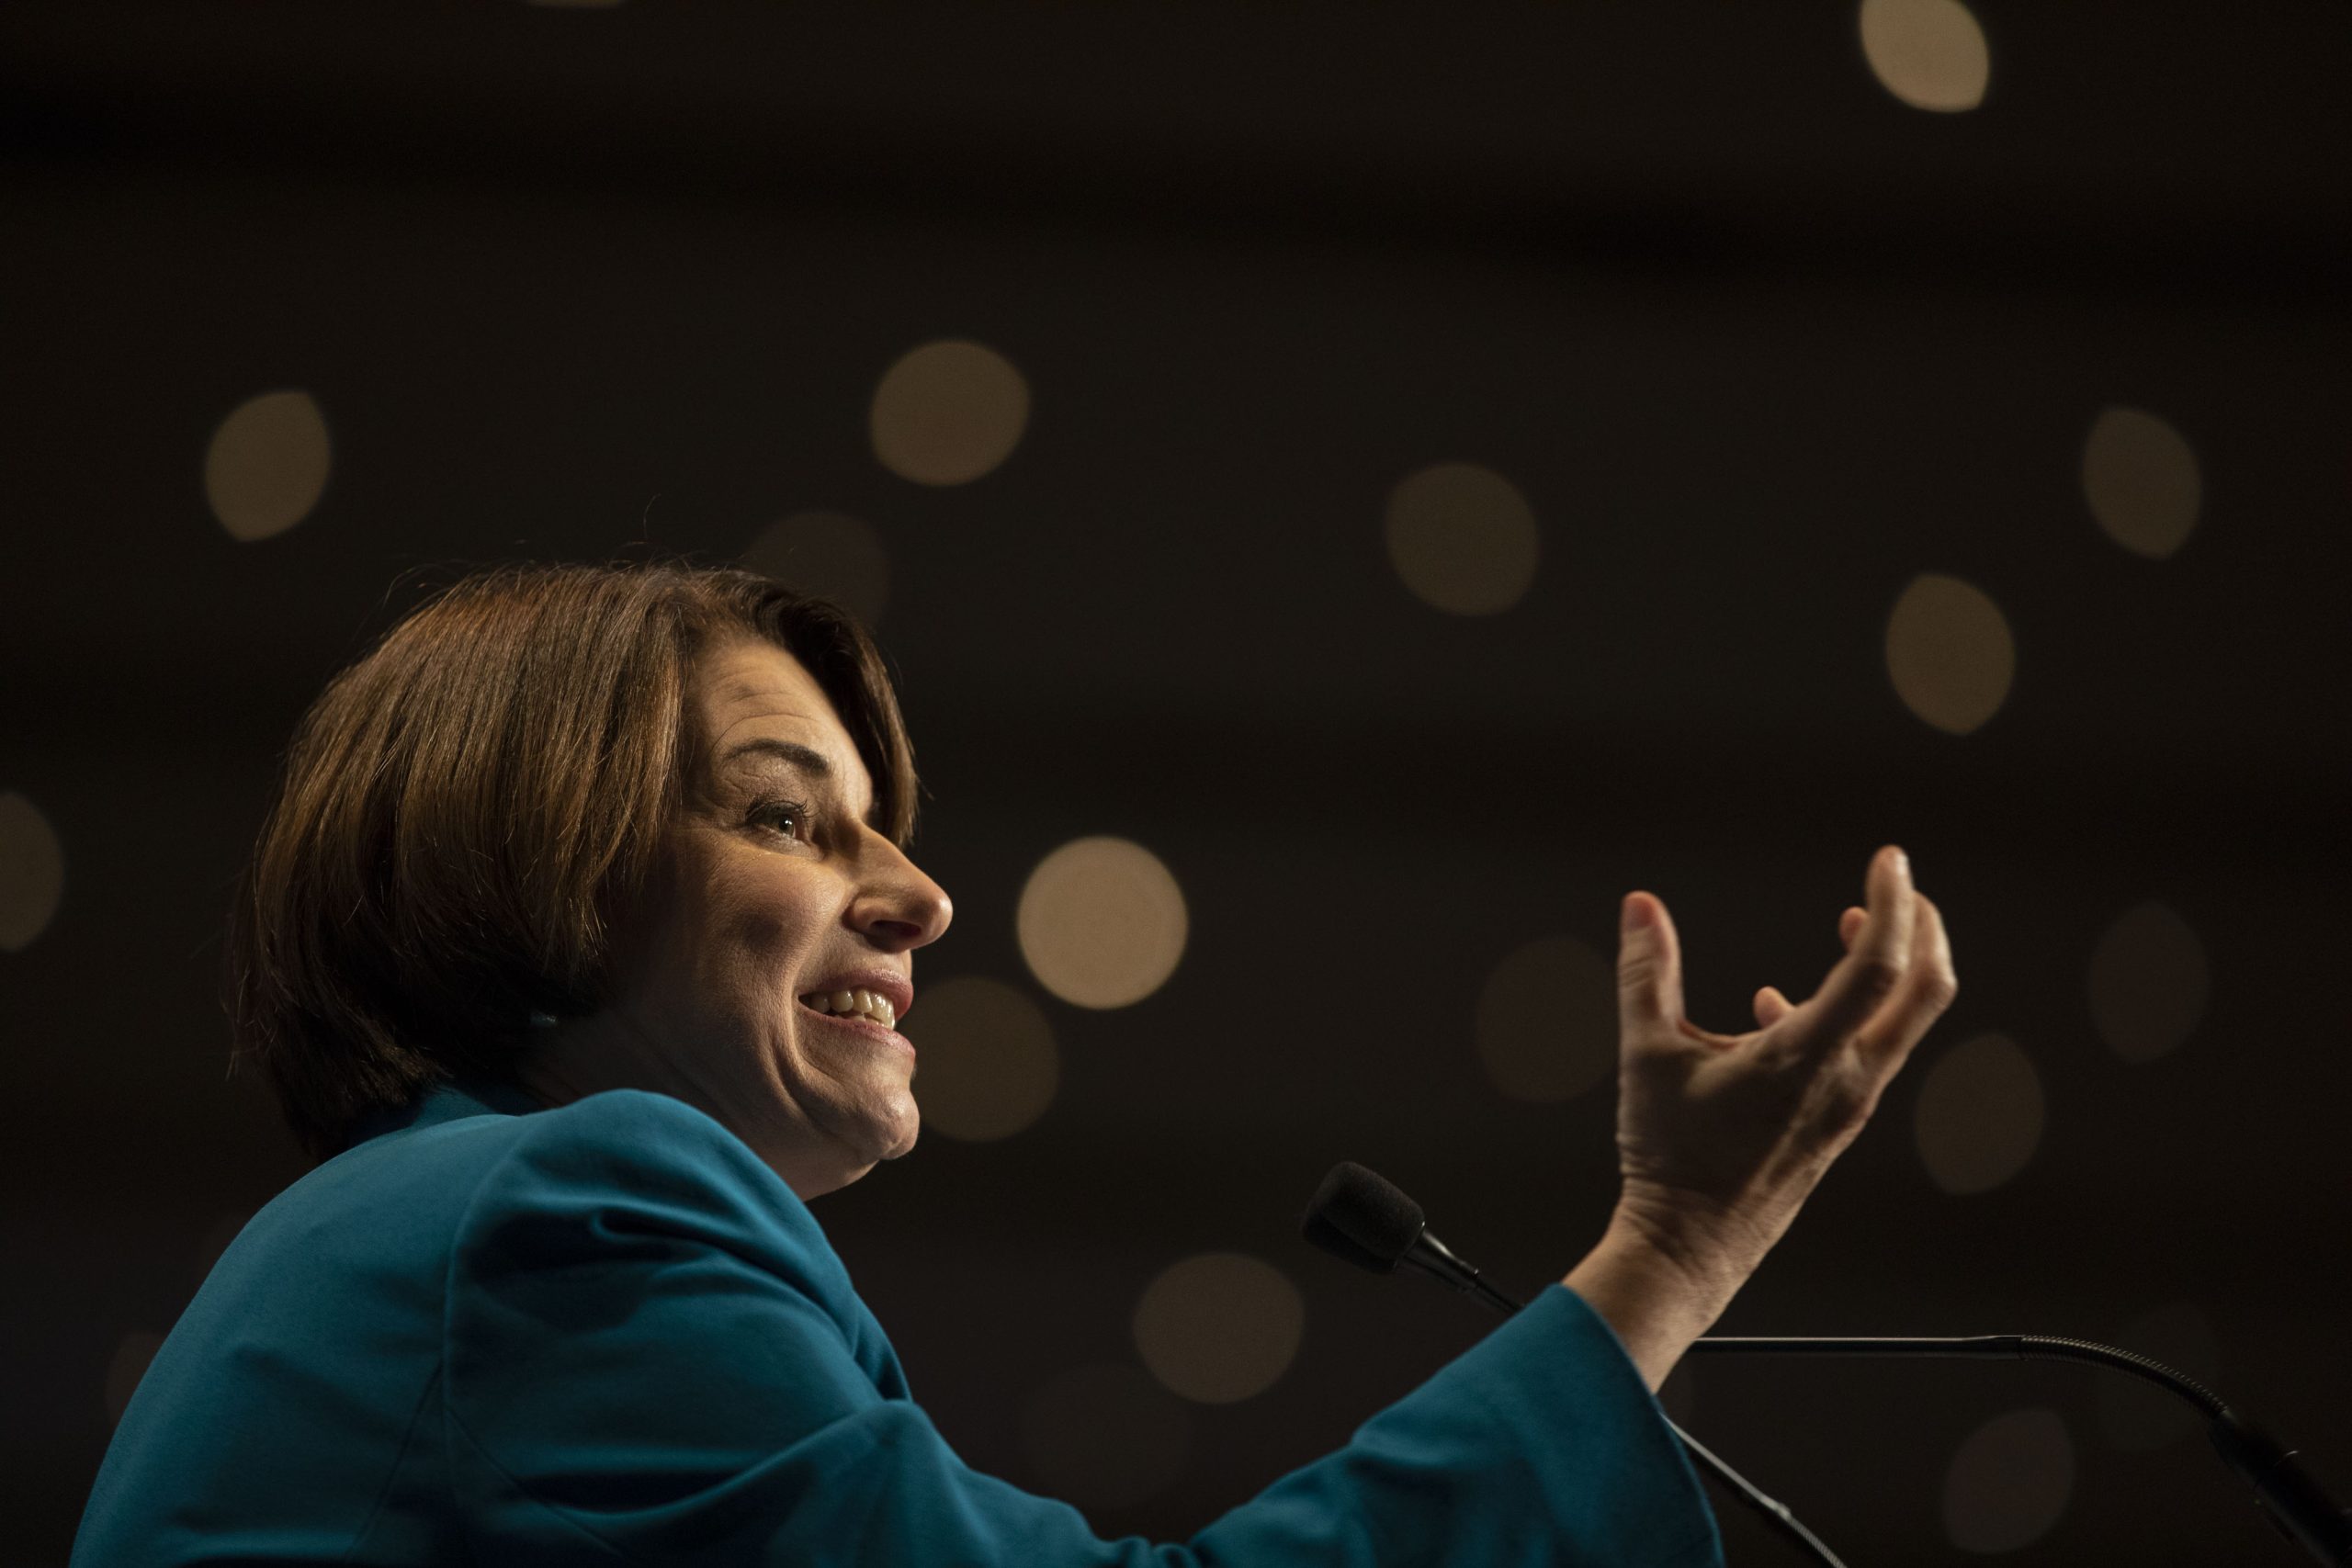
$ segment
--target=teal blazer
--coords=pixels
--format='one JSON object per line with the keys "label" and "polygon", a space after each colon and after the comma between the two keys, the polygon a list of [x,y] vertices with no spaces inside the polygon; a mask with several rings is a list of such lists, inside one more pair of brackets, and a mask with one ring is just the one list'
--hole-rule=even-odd
{"label": "teal blazer", "polygon": [[1343,1448],[1283,1477],[1178,1546],[1099,1539],[1078,1510],[967,1469],[914,1401],[892,1348],[805,1204],[719,1122],[672,1097],[626,1089],[542,1111],[510,1086],[446,1086],[296,1182],[256,1214],[220,1260],[150,1365],[114,1434],[75,1540],[73,1568],[165,1568],[180,1564],[753,1565],[1185,1568],[1189,1565],[1717,1565],[1716,1527],[1681,1450],[1610,1329],[1577,1295],[1557,1285],[1361,1428]]}

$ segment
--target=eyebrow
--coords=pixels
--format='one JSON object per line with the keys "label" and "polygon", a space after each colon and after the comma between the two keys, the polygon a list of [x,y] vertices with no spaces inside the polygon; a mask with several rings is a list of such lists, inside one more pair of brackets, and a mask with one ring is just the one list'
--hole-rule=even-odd
{"label": "eyebrow", "polygon": [[[723,754],[721,763],[732,763],[749,755],[771,756],[798,767],[814,778],[831,783],[834,778],[834,770],[831,762],[822,753],[804,744],[773,738],[755,738],[739,743]],[[866,826],[879,828],[880,802],[876,799],[865,816]]]}
{"label": "eyebrow", "polygon": [[796,765],[818,778],[831,779],[833,770],[828,759],[816,750],[799,743],[774,739],[762,738],[744,740],[732,748],[720,759],[724,762],[732,762],[749,754],[759,753],[772,755]]}

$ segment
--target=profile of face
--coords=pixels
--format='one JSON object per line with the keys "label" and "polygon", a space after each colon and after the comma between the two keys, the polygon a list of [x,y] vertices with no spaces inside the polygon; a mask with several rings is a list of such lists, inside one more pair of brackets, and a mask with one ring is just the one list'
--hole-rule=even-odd
{"label": "profile of face", "polygon": [[618,1086],[663,1091],[702,1109],[739,1135],[804,1200],[838,1189],[915,1145],[914,1048],[893,1026],[912,1002],[912,952],[940,937],[953,916],[948,896],[869,821],[875,800],[871,777],[828,697],[798,660],[767,641],[742,639],[709,650],[696,663],[689,693],[702,754],[687,759],[682,808],[668,827],[643,899],[616,920],[610,1005],[552,1029],[521,1067],[522,1082],[551,1105]]}

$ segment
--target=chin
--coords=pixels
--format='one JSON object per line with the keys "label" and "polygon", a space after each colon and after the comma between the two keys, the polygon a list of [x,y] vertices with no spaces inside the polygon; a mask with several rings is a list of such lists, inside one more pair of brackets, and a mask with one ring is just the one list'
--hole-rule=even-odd
{"label": "chin", "polygon": [[902,1134],[878,1157],[883,1161],[896,1160],[903,1157],[914,1149],[919,1140],[920,1133],[920,1122],[910,1116]]}
{"label": "chin", "polygon": [[920,1134],[920,1120],[910,1098],[899,1094],[881,1107],[872,1108],[833,1123],[832,1140],[861,1160],[861,1170],[904,1156],[914,1148]]}

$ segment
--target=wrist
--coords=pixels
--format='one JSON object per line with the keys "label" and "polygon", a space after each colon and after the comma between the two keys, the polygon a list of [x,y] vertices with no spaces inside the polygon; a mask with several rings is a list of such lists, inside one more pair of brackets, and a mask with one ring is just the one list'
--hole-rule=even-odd
{"label": "wrist", "polygon": [[1684,1191],[1631,1179],[1625,1181],[1608,1227],[1621,1245],[1654,1253],[1661,1268],[1678,1276],[1694,1299],[1715,1302],[1717,1312],[1753,1273],[1789,1223],[1787,1217],[1770,1224],[1746,1212]]}
{"label": "wrist", "polygon": [[1659,1387],[1693,1338],[1706,1332],[1724,1309],[1747,1275],[1729,1268],[1702,1264],[1679,1249],[1659,1245],[1637,1221],[1614,1217],[1599,1244],[1560,1282],[1581,1297],[1610,1326],[1652,1391]]}

